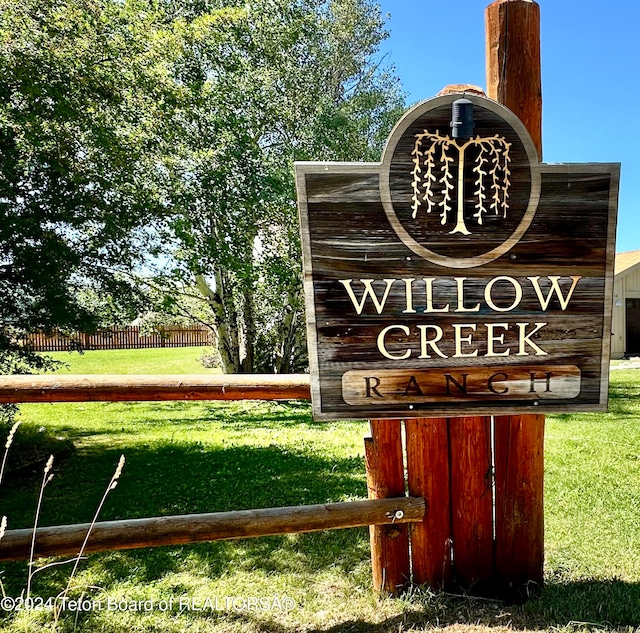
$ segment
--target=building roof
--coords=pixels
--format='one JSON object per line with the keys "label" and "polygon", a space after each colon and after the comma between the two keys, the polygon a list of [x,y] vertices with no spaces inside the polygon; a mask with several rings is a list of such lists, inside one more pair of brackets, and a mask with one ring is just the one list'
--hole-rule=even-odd
{"label": "building roof", "polygon": [[625,272],[639,264],[640,264],[640,250],[635,250],[622,253],[617,253],[615,259],[615,276]]}

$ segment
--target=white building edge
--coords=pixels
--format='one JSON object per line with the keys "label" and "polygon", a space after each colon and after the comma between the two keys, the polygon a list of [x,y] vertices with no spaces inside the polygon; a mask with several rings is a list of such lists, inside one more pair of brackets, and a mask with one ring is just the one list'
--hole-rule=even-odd
{"label": "white building edge", "polygon": [[628,356],[640,356],[640,250],[616,254],[613,305],[611,359],[618,359]]}

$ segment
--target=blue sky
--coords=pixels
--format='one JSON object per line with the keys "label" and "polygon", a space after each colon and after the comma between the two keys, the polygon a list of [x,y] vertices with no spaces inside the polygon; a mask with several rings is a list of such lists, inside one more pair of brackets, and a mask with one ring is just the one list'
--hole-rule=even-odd
{"label": "blue sky", "polygon": [[[592,0],[540,0],[543,110],[543,161],[548,162],[618,162],[622,165],[616,251],[640,250],[640,2],[623,0],[596,3]],[[470,83],[485,87],[484,11],[490,0],[381,0],[382,13],[390,14],[387,24],[391,36],[383,43],[382,52],[395,67],[411,104],[433,96],[449,83]]]}

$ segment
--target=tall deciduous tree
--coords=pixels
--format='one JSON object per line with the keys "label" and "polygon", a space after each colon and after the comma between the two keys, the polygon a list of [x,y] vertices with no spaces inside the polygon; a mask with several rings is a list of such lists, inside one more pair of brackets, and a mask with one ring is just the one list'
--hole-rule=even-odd
{"label": "tall deciduous tree", "polygon": [[228,372],[279,371],[301,370],[305,363],[300,258],[292,165],[294,160],[378,160],[383,142],[403,103],[396,79],[376,56],[385,32],[377,3],[370,0],[256,0],[250,3],[225,1],[186,18],[182,54],[176,69],[178,82],[190,91],[190,103],[181,121],[181,146],[176,148],[175,219],[170,223],[171,237],[178,238],[177,268],[199,288],[212,310],[222,367]]}
{"label": "tall deciduous tree", "polygon": [[[78,299],[77,289],[91,286],[114,297],[114,301],[125,303],[139,294],[121,273],[134,268],[149,240],[148,226],[166,207],[166,173],[161,164],[168,131],[164,124],[178,100],[179,90],[167,68],[166,39],[158,29],[155,15],[139,11],[140,5],[102,0],[0,0],[0,358],[26,358],[17,342],[22,331],[60,327],[90,328],[97,316]],[[6,360],[8,372],[19,361]]]}
{"label": "tall deciduous tree", "polygon": [[[385,34],[377,3],[370,0],[163,0],[0,0],[0,352],[14,369],[26,358],[17,342],[21,331],[54,327],[88,328],[101,316],[95,305],[136,306],[139,290],[129,274],[150,254],[170,272],[166,278],[200,293],[209,308],[223,368],[228,372],[289,371],[304,367],[300,259],[292,164],[293,160],[377,160],[383,142],[402,105],[396,79],[375,56]],[[86,288],[110,299],[106,303],[82,300]],[[165,306],[179,303],[171,291]],[[160,288],[171,288],[161,279]]]}

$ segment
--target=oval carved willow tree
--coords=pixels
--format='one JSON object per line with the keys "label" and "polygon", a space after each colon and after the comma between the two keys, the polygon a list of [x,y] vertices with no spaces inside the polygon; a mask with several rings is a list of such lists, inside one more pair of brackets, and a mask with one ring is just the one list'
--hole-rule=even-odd
{"label": "oval carved willow tree", "polygon": [[[455,157],[451,154],[453,149],[457,154],[457,202],[454,227],[449,233],[471,234],[464,218],[466,150],[471,147],[478,149],[474,161],[475,187],[474,194],[476,211],[472,217],[482,226],[484,216],[490,212],[507,217],[511,173],[509,168],[511,144],[497,134],[491,137],[483,137],[477,136],[462,143],[438,132],[433,133],[425,130],[416,136],[415,144],[412,154],[414,163],[412,189],[412,217],[415,219],[421,206],[426,205],[426,213],[431,213],[436,206],[441,208],[440,216],[442,225],[446,224],[453,208],[452,193],[454,186]],[[439,189],[441,200],[437,203],[436,198]],[[438,179],[438,171],[442,175]]]}

